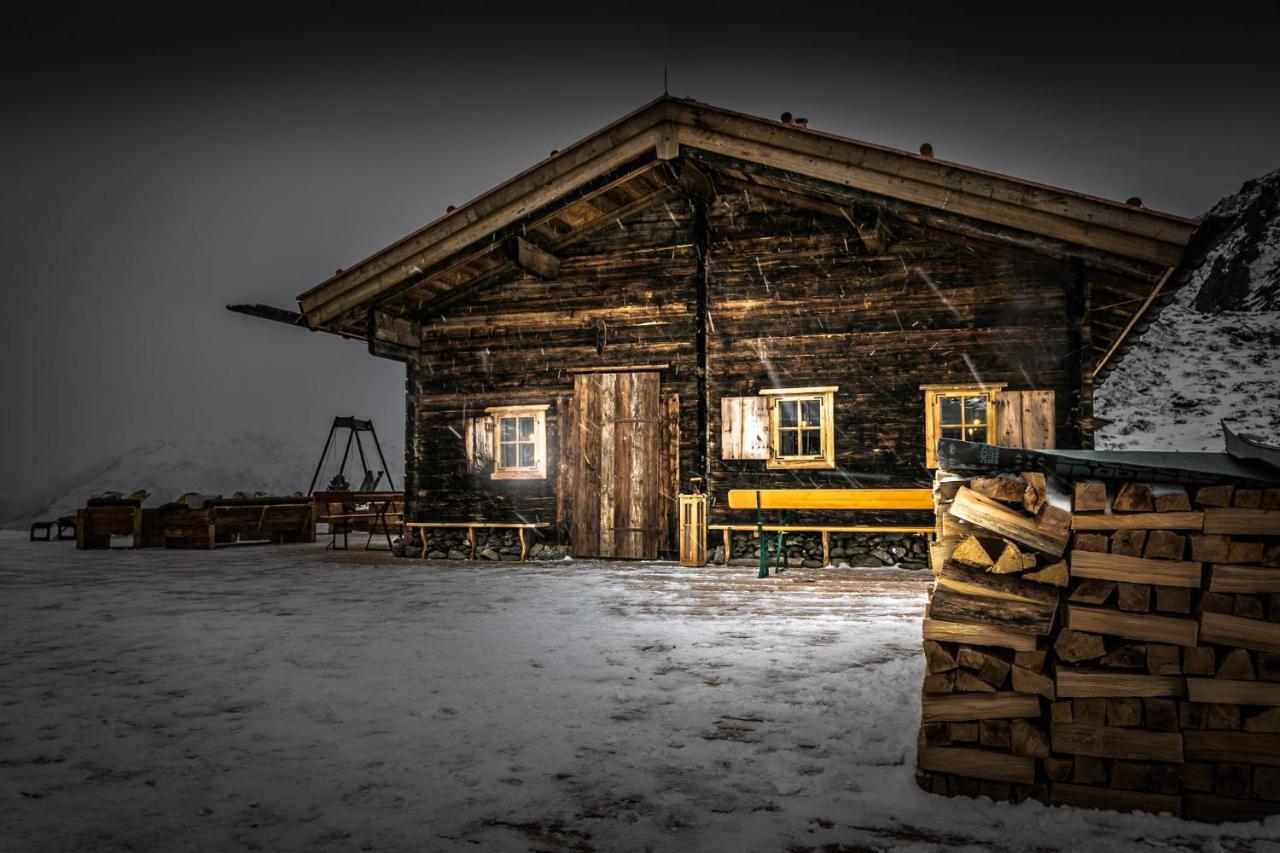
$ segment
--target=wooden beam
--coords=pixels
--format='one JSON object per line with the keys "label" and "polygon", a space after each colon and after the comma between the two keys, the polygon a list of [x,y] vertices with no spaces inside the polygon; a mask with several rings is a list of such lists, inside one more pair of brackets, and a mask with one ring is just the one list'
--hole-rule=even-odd
{"label": "wooden beam", "polygon": [[1090,672],[1059,666],[1055,671],[1057,696],[1061,698],[1133,697],[1151,697],[1182,696],[1185,692],[1184,678],[1177,676],[1133,675],[1110,672]]}
{"label": "wooden beam", "polygon": [[1212,678],[1188,678],[1187,683],[1187,694],[1190,701],[1198,703],[1269,706],[1280,706],[1280,683],[1271,683],[1252,680],[1239,680]]}
{"label": "wooden beam", "polygon": [[942,642],[951,642],[993,646],[1012,649],[1016,651],[1034,651],[1038,648],[1035,634],[1016,631],[985,625],[975,625],[925,618],[923,622],[923,638]]}
{"label": "wooden beam", "polygon": [[1280,568],[1260,566],[1242,566],[1213,564],[1210,570],[1209,591],[1217,593],[1280,593]]}
{"label": "wooden beam", "polygon": [[522,236],[513,236],[504,240],[502,245],[505,256],[523,270],[539,278],[546,280],[554,279],[559,275],[561,260],[553,254],[535,245]]}
{"label": "wooden beam", "polygon": [[918,753],[918,766],[924,770],[975,778],[1031,785],[1036,781],[1036,759],[994,751],[974,748],[950,747],[921,747]]}
{"label": "wooden beam", "polygon": [[1280,536],[1280,510],[1254,509],[1234,507],[1230,508],[1210,508],[1205,510],[1204,533],[1212,534]]}
{"label": "wooden beam", "polygon": [[1122,727],[1109,727],[1086,723],[1053,723],[1052,728],[1052,747],[1055,752],[1109,759],[1143,760],[1183,763],[1183,735],[1176,733],[1154,732]]}
{"label": "wooden beam", "polygon": [[1204,642],[1271,653],[1280,653],[1280,623],[1271,623],[1260,620],[1213,612],[1202,612],[1200,623],[1200,633]]}
{"label": "wooden beam", "polygon": [[297,312],[272,306],[256,303],[254,304],[233,304],[224,306],[230,311],[302,328],[308,328],[305,316]]}
{"label": "wooden beam", "polygon": [[1065,626],[1073,630],[1151,642],[1166,643],[1183,646],[1197,646],[1197,623],[1194,619],[1146,614],[1125,613],[1106,609],[1067,604]]}
{"label": "wooden beam", "polygon": [[1176,270],[1176,264],[1169,266],[1138,309],[1125,325],[1123,329],[1094,368],[1093,376],[1096,380],[1111,358],[1124,342],[1130,332],[1143,316],[1159,295],[1167,282]]}
{"label": "wooden beam", "polygon": [[1270,766],[1280,766],[1280,734],[1256,733],[1233,731],[1189,730],[1184,733],[1185,740],[1186,760],[1194,761],[1226,762]]}

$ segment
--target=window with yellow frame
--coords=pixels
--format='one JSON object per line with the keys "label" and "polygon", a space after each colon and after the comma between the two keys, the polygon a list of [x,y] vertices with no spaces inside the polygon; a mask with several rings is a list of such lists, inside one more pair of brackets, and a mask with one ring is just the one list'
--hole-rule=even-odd
{"label": "window with yellow frame", "polygon": [[548,405],[492,407],[485,410],[493,420],[493,466],[492,479],[546,479],[546,412]]}
{"label": "window with yellow frame", "polygon": [[937,468],[936,448],[939,438],[953,438],[983,443],[995,443],[997,431],[995,398],[1006,383],[993,384],[947,385],[926,385],[921,387],[925,394],[926,467]]}
{"label": "window with yellow frame", "polygon": [[834,454],[833,402],[836,385],[786,389],[766,389],[759,392],[768,398],[770,439],[770,455],[766,463],[766,468],[785,469],[830,469],[835,467]]}

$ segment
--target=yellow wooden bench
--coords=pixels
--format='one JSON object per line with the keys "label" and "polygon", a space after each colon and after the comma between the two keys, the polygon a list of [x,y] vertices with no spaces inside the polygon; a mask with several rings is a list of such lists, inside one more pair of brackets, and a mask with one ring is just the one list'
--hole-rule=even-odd
{"label": "yellow wooden bench", "polygon": [[[895,489],[735,489],[728,492],[729,509],[751,509],[756,511],[756,524],[708,524],[708,530],[721,531],[724,539],[724,563],[728,566],[731,550],[731,534],[735,531],[754,531],[761,540],[761,560],[760,577],[768,577],[768,548],[764,538],[766,533],[776,533],[780,571],[786,567],[785,538],[786,533],[818,533],[822,534],[823,564],[830,565],[830,533],[902,533],[933,534],[934,526],[892,525],[810,525],[786,523],[786,512],[808,510],[871,511],[934,510],[932,490],[927,488],[899,488]],[[776,509],[780,514],[778,524],[765,524],[763,512]]]}
{"label": "yellow wooden bench", "polygon": [[519,560],[524,561],[527,554],[527,544],[525,531],[535,529],[546,529],[550,527],[550,523],[468,522],[406,522],[403,527],[419,530],[423,541],[420,558],[426,558],[428,551],[428,539],[427,530],[446,528],[467,530],[467,537],[470,548],[470,558],[474,560],[476,547],[475,536],[475,529],[517,529],[521,550]]}

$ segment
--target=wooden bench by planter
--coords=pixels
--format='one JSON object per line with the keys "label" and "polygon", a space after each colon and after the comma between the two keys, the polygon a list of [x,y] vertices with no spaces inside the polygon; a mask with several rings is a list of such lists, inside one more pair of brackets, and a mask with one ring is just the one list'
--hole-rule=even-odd
{"label": "wooden bench by planter", "polygon": [[[131,548],[155,547],[160,544],[155,534],[156,509],[143,509],[135,504],[123,503],[91,505],[77,511],[74,524],[76,547],[80,549],[98,549],[109,548],[111,536],[128,536],[132,537]],[[62,524],[59,520],[59,538],[62,538]]]}
{"label": "wooden bench by planter", "polygon": [[[724,537],[724,564],[729,564],[732,531],[755,531],[760,540],[760,577],[768,577],[769,551],[765,533],[777,533],[776,552],[779,558],[778,571],[786,569],[785,535],[789,533],[814,532],[822,534],[823,564],[829,566],[831,533],[903,533],[932,534],[935,526],[889,525],[809,525],[788,523],[788,512],[811,510],[862,511],[933,510],[932,489],[906,488],[902,489],[786,489],[730,490],[728,494],[729,509],[755,509],[756,524],[722,524],[708,525],[708,530],[721,531]],[[768,510],[779,510],[778,524],[765,524],[764,512]]]}
{"label": "wooden bench by planter", "polygon": [[275,503],[217,504],[205,507],[161,510],[160,528],[165,548],[211,549],[220,544],[228,544],[239,538],[245,541],[269,541],[275,543],[315,542],[313,504],[306,503]]}
{"label": "wooden bench by planter", "polygon": [[428,539],[427,530],[445,528],[466,529],[471,559],[475,559],[475,529],[516,529],[518,533],[521,550],[519,560],[524,561],[527,554],[527,543],[525,534],[526,530],[546,529],[550,527],[549,523],[458,522],[457,522],[405,522],[404,527],[412,529],[418,529],[423,541],[420,558],[426,558],[428,551]]}

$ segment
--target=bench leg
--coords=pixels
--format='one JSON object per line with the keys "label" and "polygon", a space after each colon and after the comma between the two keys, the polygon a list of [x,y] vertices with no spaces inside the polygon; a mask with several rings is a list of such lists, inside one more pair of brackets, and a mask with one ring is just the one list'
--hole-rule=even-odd
{"label": "bench leg", "polygon": [[470,559],[475,560],[475,555],[476,544],[475,539],[475,527],[468,527],[468,540],[470,551]]}
{"label": "bench leg", "polygon": [[420,532],[422,536],[422,548],[420,556],[420,559],[426,559],[428,552],[427,528],[421,528]]}
{"label": "bench leg", "polygon": [[823,557],[823,567],[830,567],[830,532],[824,530],[821,535],[822,539]]}
{"label": "bench leg", "polygon": [[517,528],[520,545],[520,560],[521,562],[525,561],[527,550],[525,535],[525,528]]}
{"label": "bench leg", "polygon": [[731,530],[727,528],[723,532],[723,555],[723,563],[727,568],[730,564],[731,550]]}

